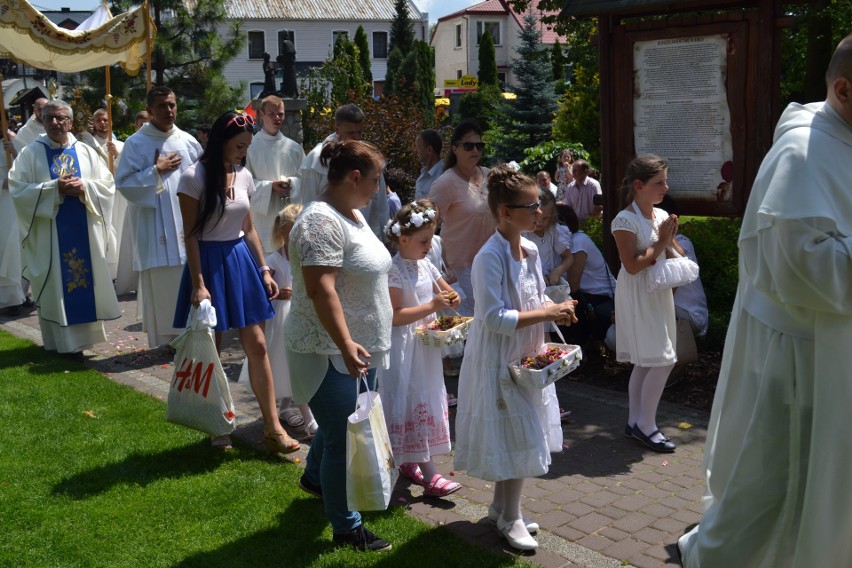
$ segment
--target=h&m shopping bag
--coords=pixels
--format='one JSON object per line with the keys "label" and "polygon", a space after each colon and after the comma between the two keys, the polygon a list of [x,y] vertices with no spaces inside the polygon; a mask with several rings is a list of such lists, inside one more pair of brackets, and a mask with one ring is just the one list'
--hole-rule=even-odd
{"label": "h&m shopping bag", "polygon": [[216,349],[212,328],[216,325],[215,310],[207,299],[197,308],[191,307],[187,329],[170,344],[176,349],[174,377],[169,390],[165,420],[217,436],[228,434],[234,430],[236,421],[235,410],[227,380]]}
{"label": "h&m shopping bag", "polygon": [[355,385],[356,393],[362,381],[367,390],[357,395],[355,411],[348,417],[346,450],[347,454],[347,472],[346,477],[347,503],[350,510],[356,511],[385,510],[389,505],[393,488],[399,475],[394,460],[379,392],[370,391],[366,379],[366,374],[362,373]]}

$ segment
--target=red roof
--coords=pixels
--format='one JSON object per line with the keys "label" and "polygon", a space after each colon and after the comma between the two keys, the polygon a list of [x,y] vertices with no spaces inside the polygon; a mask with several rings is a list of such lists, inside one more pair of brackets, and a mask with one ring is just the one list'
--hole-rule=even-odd
{"label": "red roof", "polygon": [[[437,20],[438,23],[465,15],[512,15],[520,27],[523,27],[523,18],[526,13],[530,12],[539,20],[542,15],[558,15],[559,11],[543,11],[538,9],[539,0],[531,0],[526,12],[516,13],[505,0],[486,0],[464,9],[442,17]],[[560,36],[553,31],[552,25],[540,24],[543,44],[551,45],[556,42],[557,37],[563,45],[566,40],[565,36]]]}

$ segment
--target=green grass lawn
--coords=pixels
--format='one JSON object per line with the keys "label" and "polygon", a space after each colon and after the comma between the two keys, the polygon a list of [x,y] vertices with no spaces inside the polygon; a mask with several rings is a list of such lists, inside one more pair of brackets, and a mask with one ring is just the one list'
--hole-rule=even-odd
{"label": "green grass lawn", "polygon": [[393,552],[360,554],[349,549],[334,549],[320,501],[298,490],[299,465],[272,459],[249,447],[239,445],[230,453],[212,451],[205,435],[164,422],[164,403],[111,381],[79,364],[48,353],[29,342],[0,331],[0,509],[0,566],[66,567],[121,566],[247,566],[324,567],[381,566],[390,567],[529,566],[523,559],[507,555],[496,555],[452,535],[448,529],[431,527],[410,517],[400,508],[365,515],[368,527],[394,545]]}

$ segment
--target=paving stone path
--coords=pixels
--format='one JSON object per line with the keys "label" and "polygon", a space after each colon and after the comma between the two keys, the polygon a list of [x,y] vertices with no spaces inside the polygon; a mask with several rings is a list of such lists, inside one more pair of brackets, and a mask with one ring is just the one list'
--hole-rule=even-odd
{"label": "paving stone path", "polygon": [[[535,565],[550,568],[580,566],[591,568],[629,566],[646,567],[679,566],[674,544],[687,526],[698,521],[701,511],[699,501],[703,491],[701,464],[708,413],[661,402],[659,416],[662,429],[679,446],[675,454],[656,454],[623,437],[627,403],[626,395],[562,379],[557,384],[560,404],[573,412],[564,426],[564,451],[555,455],[548,475],[525,482],[523,503],[526,515],[540,524],[539,549],[524,556]],[[106,324],[108,341],[86,352],[88,365],[113,379],[164,401],[175,365],[167,349],[148,350],[146,337],[136,319],[135,295],[119,297],[124,316]],[[421,487],[400,480],[394,493],[394,505],[405,507],[413,515],[429,523],[446,525],[463,537],[493,550],[512,551],[485,518],[492,490],[492,484],[453,471],[451,456],[444,456],[438,463],[440,473],[463,484],[463,488],[446,499],[423,498]],[[239,418],[236,436],[260,447],[262,428],[259,410],[251,392],[236,382],[243,355],[234,333],[225,334],[222,362],[230,380]],[[42,344],[34,309],[13,317],[0,315],[0,328]],[[457,393],[457,378],[447,378],[447,391]],[[306,444],[301,452],[290,456],[305,458]]]}

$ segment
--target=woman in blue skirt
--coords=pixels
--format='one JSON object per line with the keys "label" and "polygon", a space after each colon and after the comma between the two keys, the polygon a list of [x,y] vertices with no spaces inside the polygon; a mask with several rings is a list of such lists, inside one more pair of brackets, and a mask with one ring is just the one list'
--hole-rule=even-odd
{"label": "woman in blue skirt", "polygon": [[[253,224],[249,198],[255,191],[252,174],[243,167],[248,147],[252,141],[254,120],[248,115],[231,111],[219,117],[211,128],[206,149],[199,161],[183,171],[179,186],[178,195],[184,228],[187,260],[179,292],[174,322],[175,327],[185,327],[191,305],[199,305],[202,300],[209,299],[216,311],[217,323],[215,330],[217,349],[221,349],[221,333],[229,329],[238,329],[240,340],[248,360],[250,384],[259,404],[264,424],[264,437],[268,451],[276,453],[292,453],[300,448],[299,443],[288,436],[278,418],[272,375],[267,353],[263,323],[275,315],[270,300],[278,295],[278,288],[265,261],[261,245]],[[224,436],[213,438],[213,447],[230,448],[230,437]]]}

